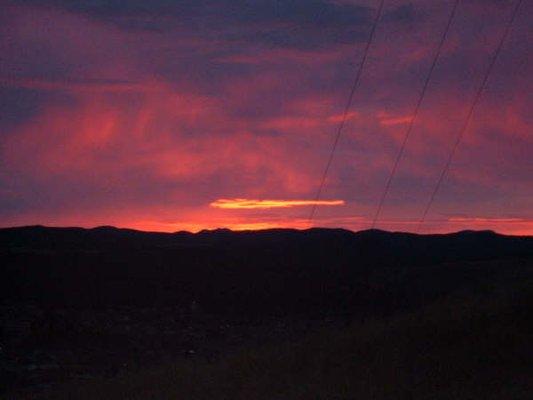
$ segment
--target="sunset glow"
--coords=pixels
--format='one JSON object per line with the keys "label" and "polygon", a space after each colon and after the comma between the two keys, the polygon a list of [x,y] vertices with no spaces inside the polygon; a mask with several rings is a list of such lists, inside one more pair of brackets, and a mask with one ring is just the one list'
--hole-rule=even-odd
{"label": "sunset glow", "polygon": [[[128,2],[49,2],[8,0],[0,16],[0,226],[28,225],[81,226],[113,225],[162,231],[283,227],[303,228],[319,226],[368,229],[403,138],[450,9],[449,1],[387,0],[363,73],[317,203],[315,199],[328,159],[373,18],[375,3],[366,1],[342,1],[246,2],[240,8],[227,1],[171,2],[156,0],[147,8]],[[445,232],[463,229],[491,229],[508,234],[533,234],[532,133],[528,28],[532,7],[526,3],[511,30],[481,98],[421,232]],[[461,2],[390,189],[376,228],[391,230],[414,230],[449,153],[512,8],[506,1]],[[316,217],[308,221],[312,206],[316,205]]]}
{"label": "sunset glow", "polygon": [[226,209],[258,209],[281,208],[286,208],[302,206],[310,206],[314,205],[319,206],[338,206],[346,204],[343,200],[268,200],[260,200],[238,199],[220,199],[210,204],[212,207]]}

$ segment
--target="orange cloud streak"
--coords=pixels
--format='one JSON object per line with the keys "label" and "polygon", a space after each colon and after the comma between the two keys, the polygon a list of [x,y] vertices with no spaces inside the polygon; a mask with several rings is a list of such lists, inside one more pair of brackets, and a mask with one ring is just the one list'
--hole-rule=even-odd
{"label": "orange cloud streak", "polygon": [[320,201],[308,200],[262,200],[240,199],[218,199],[210,204],[211,207],[227,209],[256,209],[279,208],[287,208],[299,206],[308,206],[312,205],[325,206],[337,206],[346,204],[343,200],[324,200]]}

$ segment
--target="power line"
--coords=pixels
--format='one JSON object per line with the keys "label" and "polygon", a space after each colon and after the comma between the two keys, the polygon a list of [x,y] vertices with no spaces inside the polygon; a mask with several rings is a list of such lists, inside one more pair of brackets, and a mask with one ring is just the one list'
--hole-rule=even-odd
{"label": "power line", "polygon": [[450,167],[452,160],[461,141],[469,125],[476,107],[487,84],[489,77],[499,55],[520,7],[522,0],[517,0],[516,4],[502,36],[498,44],[491,60],[486,70],[482,81],[477,91],[464,123],[449,154],[448,158],[432,192],[418,225],[416,232],[419,232],[433,203],[437,193]]}
{"label": "power line", "polygon": [[374,35],[378,22],[381,16],[384,4],[384,0],[381,0],[365,47],[364,49],[363,56],[349,95],[348,100],[343,112],[341,120],[337,128],[334,142],[327,161],[315,199],[315,204],[313,204],[309,218],[309,222],[314,218],[316,211],[316,203],[320,198],[325,182],[328,173],[332,162],[337,145],[346,121],[349,110],[351,107],[355,91],[358,86],[362,73]]}
{"label": "power line", "polygon": [[391,171],[386,182],[384,190],[380,198],[376,212],[374,216],[371,228],[375,228],[377,222],[383,207],[384,202],[386,198],[404,152],[408,140],[412,131],[422,103],[434,70],[436,66],[456,12],[460,0],[455,0],[452,10],[449,17],[444,31],[442,35],[429,70],[425,80],[417,102],[413,111],[412,116],[405,134]]}

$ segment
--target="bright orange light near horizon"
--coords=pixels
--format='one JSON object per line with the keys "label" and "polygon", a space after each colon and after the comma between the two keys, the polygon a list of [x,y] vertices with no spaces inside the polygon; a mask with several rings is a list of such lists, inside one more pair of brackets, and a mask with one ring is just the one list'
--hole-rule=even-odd
{"label": "bright orange light near horizon", "polygon": [[313,205],[322,206],[340,206],[345,204],[344,200],[268,200],[246,199],[237,198],[235,199],[219,199],[209,204],[212,207],[226,209],[257,209],[280,208],[288,208],[302,206],[309,206]]}

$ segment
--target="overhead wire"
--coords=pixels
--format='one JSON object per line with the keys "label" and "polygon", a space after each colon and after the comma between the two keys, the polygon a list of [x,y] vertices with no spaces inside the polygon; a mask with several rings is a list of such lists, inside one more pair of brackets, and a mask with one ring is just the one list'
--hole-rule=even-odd
{"label": "overhead wire", "polygon": [[378,7],[371,30],[367,39],[362,58],[349,94],[348,99],[341,118],[336,130],[334,141],[327,160],[326,166],[322,175],[315,199],[310,212],[309,221],[312,221],[316,213],[317,203],[320,199],[326,179],[332,163],[336,149],[344,127],[346,123],[347,117],[353,101],[354,95],[361,79],[362,74],[375,33],[378,22],[381,17],[384,5],[384,0],[381,0]]}
{"label": "overhead wire", "polygon": [[444,30],[439,42],[430,67],[427,74],[421,91],[402,141],[400,147],[380,198],[372,223],[371,228],[374,229],[381,213],[385,200],[389,192],[392,183],[405,150],[406,145],[413,129],[421,106],[425,97],[429,84],[438,61],[449,31],[455,16],[460,0],[455,0]]}
{"label": "overhead wire", "polygon": [[490,75],[492,71],[512,26],[523,0],[517,0],[516,4],[507,23],[503,33],[486,70],[485,71],[482,81],[477,90],[464,122],[449,153],[447,160],[437,180],[417,226],[416,232],[419,232],[421,227],[425,221],[428,213],[432,205],[446,175],[451,165],[453,158],[462,139],[469,126],[475,110],[479,102],[483,92],[487,84]]}

